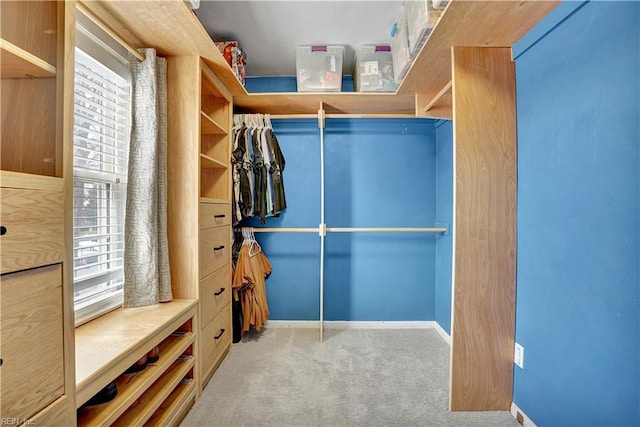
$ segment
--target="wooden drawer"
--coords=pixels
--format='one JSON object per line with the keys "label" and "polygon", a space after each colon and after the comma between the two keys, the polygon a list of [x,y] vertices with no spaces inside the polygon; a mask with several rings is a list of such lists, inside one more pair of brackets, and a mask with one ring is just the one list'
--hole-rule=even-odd
{"label": "wooden drawer", "polygon": [[29,418],[64,394],[62,291],[62,268],[60,264],[50,266],[1,276],[1,323],[0,356],[3,362],[1,369],[2,380],[0,388],[2,418]]}
{"label": "wooden drawer", "polygon": [[62,262],[64,254],[64,228],[63,193],[59,192],[4,188],[0,188],[1,197],[0,224],[2,228],[0,239],[0,250],[2,254],[0,272],[7,273],[50,264]]}
{"label": "wooden drawer", "polygon": [[225,226],[231,225],[231,204],[213,203],[209,203],[201,202],[199,210],[199,225],[201,229],[226,225]]}
{"label": "wooden drawer", "polygon": [[201,321],[204,325],[208,324],[223,307],[231,301],[231,266],[227,265],[201,280],[200,285]]}
{"label": "wooden drawer", "polygon": [[214,318],[214,319],[203,328],[199,338],[200,342],[202,377],[208,376],[210,369],[218,362],[220,357],[229,346],[230,346],[233,332],[231,328],[231,305],[229,302]]}
{"label": "wooden drawer", "polygon": [[229,227],[219,227],[200,231],[199,259],[200,267],[200,277],[201,279],[212,273],[230,262],[231,231]]}

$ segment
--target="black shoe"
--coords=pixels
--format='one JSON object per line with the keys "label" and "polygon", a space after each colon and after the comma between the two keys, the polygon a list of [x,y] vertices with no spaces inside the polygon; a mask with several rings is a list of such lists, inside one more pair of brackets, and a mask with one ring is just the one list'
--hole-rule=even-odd
{"label": "black shoe", "polygon": [[86,402],[82,407],[86,407],[93,406],[106,403],[112,400],[117,396],[118,390],[115,381],[112,381],[95,395]]}
{"label": "black shoe", "polygon": [[123,373],[126,374],[130,374],[139,372],[143,370],[147,367],[148,361],[147,355],[144,355],[144,356],[131,366]]}
{"label": "black shoe", "polygon": [[149,364],[154,363],[158,361],[160,356],[160,348],[159,346],[155,346],[152,350],[147,353],[147,363]]}

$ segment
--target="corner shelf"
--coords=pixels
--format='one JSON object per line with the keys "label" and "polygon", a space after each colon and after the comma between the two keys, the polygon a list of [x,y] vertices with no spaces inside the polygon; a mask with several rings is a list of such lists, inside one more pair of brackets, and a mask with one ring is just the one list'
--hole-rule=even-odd
{"label": "corner shelf", "polygon": [[0,38],[0,63],[2,63],[1,72],[1,78],[51,78],[56,76],[56,67],[36,56],[20,48],[6,40]]}

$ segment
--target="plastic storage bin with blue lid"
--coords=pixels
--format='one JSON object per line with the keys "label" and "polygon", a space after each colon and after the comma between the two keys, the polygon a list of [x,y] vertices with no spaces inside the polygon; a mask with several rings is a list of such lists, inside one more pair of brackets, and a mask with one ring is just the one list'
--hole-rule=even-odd
{"label": "plastic storage bin with blue lid", "polygon": [[342,74],[344,51],[344,46],[332,46],[323,45],[319,46],[300,46],[296,48],[296,54],[297,88],[298,92],[340,92],[342,88]]}

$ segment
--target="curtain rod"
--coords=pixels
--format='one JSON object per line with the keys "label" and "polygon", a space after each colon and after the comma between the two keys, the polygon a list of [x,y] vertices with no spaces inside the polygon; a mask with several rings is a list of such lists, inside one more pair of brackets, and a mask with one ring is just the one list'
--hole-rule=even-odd
{"label": "curtain rod", "polygon": [[107,34],[110,37],[137,58],[138,60],[143,61],[145,60],[145,56],[126,42],[114,31],[100,18],[95,14],[85,5],[81,2],[76,2],[76,8],[84,15]]}

